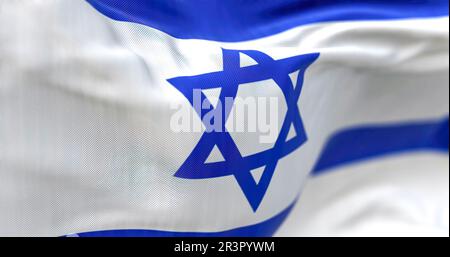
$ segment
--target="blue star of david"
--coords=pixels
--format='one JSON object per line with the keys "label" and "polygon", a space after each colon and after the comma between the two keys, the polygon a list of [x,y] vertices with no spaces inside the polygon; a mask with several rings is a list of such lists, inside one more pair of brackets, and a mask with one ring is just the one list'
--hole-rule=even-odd
{"label": "blue star of david", "polygon": [[[194,76],[178,77],[167,80],[186,97],[202,120],[207,113],[213,111],[220,111],[222,116],[222,127],[220,131],[212,128],[210,122],[203,122],[206,130],[193,150],[174,176],[187,179],[201,179],[214,178],[233,175],[255,213],[262,201],[272,178],[278,161],[300,147],[307,139],[298,107],[298,102],[303,84],[304,75],[307,68],[319,57],[318,53],[307,54],[276,60],[261,52],[253,50],[231,50],[223,49],[223,70]],[[225,99],[235,99],[240,84],[260,81],[273,79],[282,91],[287,104],[287,112],[279,134],[274,144],[273,148],[247,156],[242,156],[236,144],[225,126],[231,110],[222,110],[209,104],[210,109],[195,108],[194,103],[194,89],[203,90],[221,87],[221,92],[218,100],[224,104]],[[225,160],[205,163],[216,145]],[[257,61],[255,65],[240,67],[240,52]],[[259,182],[254,181],[251,171],[265,166]],[[295,130],[296,136],[287,140],[291,125]],[[297,83],[293,83],[289,75],[298,71]],[[201,93],[201,103],[208,100],[205,94]]]}

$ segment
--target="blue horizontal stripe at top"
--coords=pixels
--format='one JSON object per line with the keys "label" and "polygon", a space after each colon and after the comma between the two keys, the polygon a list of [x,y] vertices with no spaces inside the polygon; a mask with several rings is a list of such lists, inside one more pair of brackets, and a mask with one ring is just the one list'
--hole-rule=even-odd
{"label": "blue horizontal stripe at top", "polygon": [[186,39],[203,39],[228,42],[234,42],[255,39],[276,34],[301,25],[332,21],[361,21],[435,17],[448,16],[448,0],[363,0],[359,1],[351,0],[195,0],[134,0],[130,1],[118,0],[85,0],[102,13],[115,20],[139,23],[157,29],[177,38]]}
{"label": "blue horizontal stripe at top", "polygon": [[447,116],[444,120],[386,125],[370,126],[346,129],[333,135],[326,144],[317,163],[312,173],[314,175],[318,175],[338,166],[349,164],[371,158],[402,152],[407,152],[423,150],[427,150],[449,152],[449,119]]}

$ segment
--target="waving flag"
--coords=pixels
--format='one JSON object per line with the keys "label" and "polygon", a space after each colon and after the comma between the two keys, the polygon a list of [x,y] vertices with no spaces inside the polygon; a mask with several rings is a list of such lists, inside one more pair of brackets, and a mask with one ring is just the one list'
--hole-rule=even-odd
{"label": "waving flag", "polygon": [[416,235],[448,235],[449,186],[448,167],[449,122],[449,39],[448,0],[363,0],[274,0],[270,1],[104,0],[32,0],[26,1],[2,0],[0,6],[0,236],[215,236]]}

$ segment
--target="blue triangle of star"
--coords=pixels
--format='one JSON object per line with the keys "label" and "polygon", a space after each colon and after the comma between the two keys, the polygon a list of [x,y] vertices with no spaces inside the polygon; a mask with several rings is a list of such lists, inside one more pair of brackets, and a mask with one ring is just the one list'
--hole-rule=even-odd
{"label": "blue triangle of star", "polygon": [[[222,118],[221,128],[214,127],[208,122],[203,122],[206,129],[196,146],[186,160],[175,174],[176,177],[188,179],[203,179],[227,176],[234,176],[238,184],[253,210],[256,211],[260,205],[268,188],[279,160],[300,147],[307,139],[298,107],[298,102],[303,84],[305,70],[319,57],[318,53],[307,54],[276,60],[259,51],[251,50],[233,50],[223,49],[223,70],[199,75],[172,78],[167,81],[183,94],[203,121],[205,116],[211,112],[219,112],[217,117]],[[273,148],[247,156],[242,156],[235,142],[225,127],[226,122],[232,109],[223,110],[219,103],[215,108],[211,104],[209,109],[203,109],[199,106],[195,106],[196,102],[202,103],[209,100],[202,92],[197,96],[200,101],[195,101],[195,92],[201,92],[201,90],[221,87],[219,101],[224,103],[226,99],[235,99],[240,84],[260,81],[268,79],[273,79],[282,91],[287,103],[287,112],[278,136]],[[224,161],[208,163],[206,162],[214,147],[218,148],[223,157]],[[240,52],[256,60],[256,65],[240,67]],[[258,183],[253,179],[251,171],[261,167],[265,167],[262,176]],[[292,82],[289,74],[299,70],[296,85]],[[288,134],[291,127],[295,129],[295,137],[288,139]]]}

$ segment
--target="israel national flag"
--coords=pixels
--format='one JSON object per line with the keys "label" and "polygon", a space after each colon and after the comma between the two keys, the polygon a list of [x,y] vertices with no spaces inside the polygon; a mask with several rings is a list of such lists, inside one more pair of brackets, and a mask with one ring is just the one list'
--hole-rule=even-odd
{"label": "israel national flag", "polygon": [[198,0],[135,0],[131,1],[107,0],[2,0],[0,6],[0,236],[273,236],[378,235],[449,235],[449,25],[447,0],[256,0]]}

